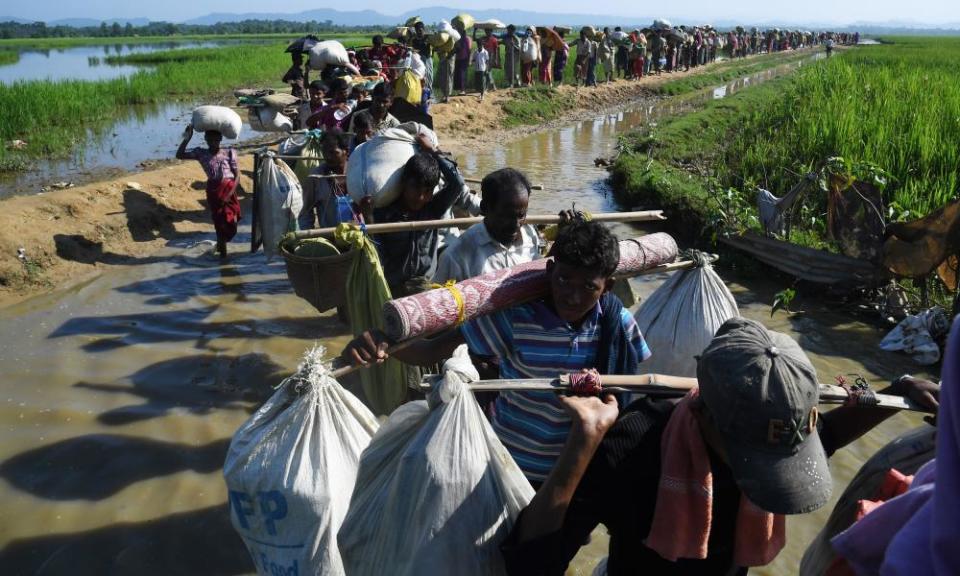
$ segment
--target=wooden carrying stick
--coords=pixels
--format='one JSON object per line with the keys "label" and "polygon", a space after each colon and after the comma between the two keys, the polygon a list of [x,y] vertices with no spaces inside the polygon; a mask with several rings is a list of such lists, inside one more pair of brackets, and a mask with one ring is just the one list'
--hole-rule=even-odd
{"label": "wooden carrying stick", "polygon": [[[648,275],[695,268],[698,265],[692,261],[681,261],[659,266],[639,272],[635,276]],[[345,362],[342,358],[338,357],[333,361],[331,376],[336,379],[347,375],[355,371],[368,367],[363,365],[352,365]],[[409,340],[397,343],[389,347],[386,351],[387,356],[391,356],[396,352],[406,348],[419,340],[421,338],[416,338]],[[603,378],[605,383],[611,378],[620,378],[616,376],[607,376]],[[522,382],[518,380],[501,381],[504,382]],[[662,378],[675,378],[673,377],[659,376]],[[433,334],[422,336],[427,337],[433,336]],[[626,278],[619,275],[618,278]],[[544,380],[544,382],[549,382],[549,380]]]}
{"label": "wooden carrying stick", "polygon": [[[697,386],[697,379],[656,374],[643,375],[607,375],[601,376],[604,391],[615,393],[626,392],[660,396],[683,396],[692,388]],[[470,389],[475,392],[526,391],[545,391],[570,392],[569,375],[562,375],[554,379],[546,379],[487,380],[469,383]],[[877,402],[876,406],[884,409],[930,412],[906,397],[884,394],[875,394]],[[820,384],[820,396],[819,400],[821,404],[845,404],[849,397],[848,391],[839,386]],[[425,376],[420,385],[421,391],[427,392],[443,378],[437,375]]]}
{"label": "wooden carrying stick", "polygon": [[[483,221],[483,217],[468,217],[437,220],[375,224],[368,224],[365,228],[368,234],[378,234],[407,231],[419,231],[440,228],[466,228]],[[592,221],[603,222],[638,222],[661,221],[666,220],[661,210],[646,211],[601,213],[592,215]],[[298,240],[321,237],[333,237],[335,232],[336,228],[322,228],[291,233],[286,236]],[[526,223],[535,225],[554,224],[560,223],[561,219],[558,215],[532,215],[527,217]]]}

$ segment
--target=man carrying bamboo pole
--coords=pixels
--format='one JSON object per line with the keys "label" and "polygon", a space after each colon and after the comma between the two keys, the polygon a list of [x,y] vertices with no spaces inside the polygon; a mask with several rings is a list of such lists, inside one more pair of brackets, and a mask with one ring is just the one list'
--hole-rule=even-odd
{"label": "man carrying bamboo pole", "polygon": [[[748,567],[769,564],[785,544],[785,515],[811,512],[827,502],[833,486],[826,458],[896,412],[872,407],[844,407],[818,414],[819,385],[814,368],[797,343],[786,335],[770,332],[757,322],[735,317],[724,324],[698,361],[698,386],[677,405],[645,399],[633,403],[618,417],[617,403],[610,397],[561,398],[574,424],[553,470],[514,526],[502,549],[509,574],[561,574],[594,528],[602,522],[611,532],[607,574],[702,574],[747,574]],[[904,395],[928,409],[937,409],[938,384],[902,377],[885,392]],[[851,395],[857,403],[870,397],[865,392]]]}
{"label": "man carrying bamboo pole", "polygon": [[[632,316],[610,291],[614,283],[612,276],[620,260],[619,246],[615,237],[600,223],[576,221],[562,228],[551,252],[554,260],[546,264],[550,287],[549,295],[541,299],[474,319],[438,337],[417,342],[394,354],[402,362],[424,366],[449,358],[458,345],[466,343],[472,355],[499,359],[500,377],[507,379],[549,377],[593,367],[605,374],[634,374],[651,354]],[[560,399],[553,392],[504,392],[497,398],[492,417],[494,430],[519,466],[534,485],[542,484],[553,467],[567,437],[571,421]],[[367,332],[353,340],[341,354],[348,363],[363,365],[385,361],[388,344],[384,334]]]}

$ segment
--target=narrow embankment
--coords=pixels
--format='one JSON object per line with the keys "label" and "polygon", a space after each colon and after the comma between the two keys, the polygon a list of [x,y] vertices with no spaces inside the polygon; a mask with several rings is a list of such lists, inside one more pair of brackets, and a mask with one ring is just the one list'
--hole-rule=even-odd
{"label": "narrow embankment", "polygon": [[[168,244],[213,231],[205,208],[203,171],[193,162],[184,162],[40,195],[13,197],[0,202],[0,306],[76,283],[111,266],[140,262]],[[535,131],[541,131],[643,99],[660,99],[660,90],[699,76],[715,79],[742,65],[773,67],[810,54],[806,52],[764,55],[737,62],[724,62],[678,73],[636,81],[618,81],[591,89],[566,86],[528,90],[500,90],[491,94],[481,104],[474,95],[453,98],[449,104],[435,105],[431,110],[443,147],[455,153],[462,150],[494,146]],[[252,157],[241,155],[244,188],[251,192]],[[535,99],[546,98],[549,106],[539,106]],[[242,251],[246,247],[237,245],[231,248]]]}

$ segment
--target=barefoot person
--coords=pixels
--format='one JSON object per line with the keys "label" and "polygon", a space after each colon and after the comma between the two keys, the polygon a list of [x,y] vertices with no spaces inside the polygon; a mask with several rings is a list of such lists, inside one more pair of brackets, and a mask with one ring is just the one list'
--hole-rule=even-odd
{"label": "barefoot person", "polygon": [[206,193],[207,203],[211,213],[217,236],[217,250],[222,259],[227,257],[227,243],[236,235],[238,222],[242,216],[239,202],[236,192],[239,174],[236,149],[221,149],[222,133],[211,130],[204,132],[208,148],[197,147],[188,151],[186,148],[194,133],[193,126],[188,126],[184,133],[184,137],[176,153],[176,158],[182,160],[192,159],[199,162],[207,176]]}

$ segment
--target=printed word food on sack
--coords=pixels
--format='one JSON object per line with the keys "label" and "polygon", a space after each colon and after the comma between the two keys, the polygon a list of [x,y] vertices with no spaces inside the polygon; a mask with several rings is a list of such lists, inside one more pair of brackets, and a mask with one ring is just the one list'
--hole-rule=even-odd
{"label": "printed word food on sack", "polygon": [[436,135],[423,125],[410,122],[397,127],[385,130],[372,139],[358,146],[351,155],[346,174],[348,191],[352,199],[358,202],[365,196],[373,197],[375,207],[385,207],[396,200],[400,193],[400,179],[403,166],[416,152],[416,136],[420,133],[426,133],[436,146],[437,142]]}
{"label": "printed word food on sack", "polygon": [[318,347],[310,351],[296,373],[284,381],[276,392],[233,436],[224,467],[224,475],[228,489],[231,520],[249,550],[259,575],[297,575],[343,576],[344,571],[336,539],[337,532],[346,513],[355,482],[360,455],[378,428],[377,420],[362,403],[330,377],[322,364],[323,349]]}
{"label": "printed word food on sack", "polygon": [[699,264],[696,268],[676,272],[665,282],[642,304],[635,317],[638,326],[651,349],[659,351],[644,364],[644,370],[649,372],[696,378],[697,366],[696,357],[706,348],[724,322],[739,315],[738,307],[732,295],[710,264],[707,256],[696,252],[692,257]]}
{"label": "printed word food on sack", "polygon": [[428,401],[409,402],[394,411],[363,453],[350,508],[337,536],[346,572],[352,576],[456,574],[460,576],[482,576],[506,574],[499,546],[505,540],[518,516],[534,495],[533,489],[494,432],[466,384],[479,378],[463,345],[444,366],[444,378],[429,395]]}
{"label": "printed word food on sack", "polygon": [[224,138],[230,139],[234,139],[238,138],[242,128],[242,119],[235,111],[229,108],[221,106],[206,105],[198,107],[193,111],[192,118],[192,125],[194,129],[199,132],[203,132],[211,130],[220,132]]}
{"label": "printed word food on sack", "polygon": [[287,164],[276,159],[272,153],[268,153],[260,163],[257,174],[257,208],[258,228],[262,236],[264,253],[269,260],[278,253],[280,241],[284,234],[295,229],[298,216],[303,206],[303,194],[301,185],[295,173]]}

